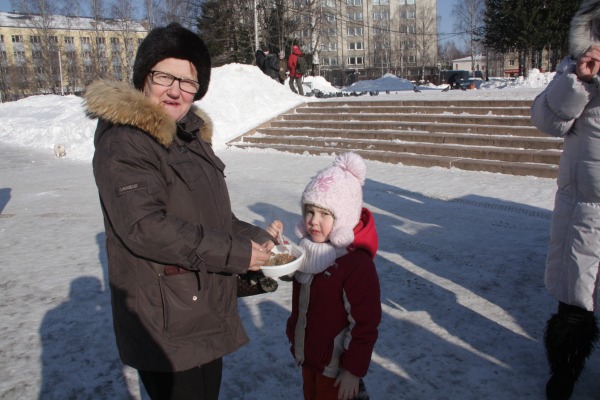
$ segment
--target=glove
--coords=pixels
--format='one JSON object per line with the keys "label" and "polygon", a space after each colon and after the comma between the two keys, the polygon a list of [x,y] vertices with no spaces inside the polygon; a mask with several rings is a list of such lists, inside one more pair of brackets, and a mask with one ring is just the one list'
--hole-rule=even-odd
{"label": "glove", "polygon": [[338,395],[338,400],[352,400],[358,393],[359,386],[359,382],[360,378],[353,375],[349,372],[345,370],[341,370],[336,379],[334,384],[334,388],[339,386]]}
{"label": "glove", "polygon": [[243,297],[277,291],[278,283],[273,278],[267,277],[260,271],[249,271],[245,274],[237,276],[237,297]]}

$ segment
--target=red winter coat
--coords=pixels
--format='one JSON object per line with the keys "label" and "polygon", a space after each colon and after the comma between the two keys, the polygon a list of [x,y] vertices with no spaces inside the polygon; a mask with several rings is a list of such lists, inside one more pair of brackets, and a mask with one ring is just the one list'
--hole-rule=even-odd
{"label": "red winter coat", "polygon": [[[354,229],[355,241],[349,248],[349,253],[337,259],[335,263],[323,272],[315,275],[310,283],[303,285],[294,279],[293,285],[292,312],[287,322],[286,332],[291,344],[291,351],[299,364],[333,378],[337,376],[340,367],[359,377],[365,376],[368,370],[373,349],[378,336],[378,328],[381,318],[380,287],[378,275],[373,261],[378,245],[378,239],[372,215],[369,210],[363,208],[360,222]],[[297,326],[298,319],[306,318],[305,328]],[[302,341],[296,344],[296,338]],[[297,336],[296,329],[301,329]]]}
{"label": "red winter coat", "polygon": [[295,44],[292,48],[292,52],[289,57],[288,60],[288,67],[290,74],[290,78],[299,78],[303,76],[302,74],[296,73],[296,68],[298,60],[298,56],[302,55],[300,48],[296,45]]}

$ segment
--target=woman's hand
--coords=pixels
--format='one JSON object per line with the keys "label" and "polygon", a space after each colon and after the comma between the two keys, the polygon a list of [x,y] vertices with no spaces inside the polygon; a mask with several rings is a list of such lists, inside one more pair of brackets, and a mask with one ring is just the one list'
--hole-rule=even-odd
{"label": "woman's hand", "polygon": [[258,271],[263,264],[270,258],[270,251],[273,246],[273,242],[269,241],[262,245],[259,244],[251,240],[252,250],[250,264],[248,269],[251,271]]}
{"label": "woman's hand", "polygon": [[334,386],[337,387],[339,386],[338,395],[338,400],[352,400],[358,394],[360,377],[355,376],[346,370],[342,370],[335,380]]}
{"label": "woman's hand", "polygon": [[577,59],[576,64],[576,68],[575,72],[579,79],[585,82],[590,83],[592,80],[598,73],[600,69],[600,46],[591,46],[584,55]]}
{"label": "woman's hand", "polygon": [[278,240],[280,232],[283,233],[283,222],[279,220],[276,220],[272,222],[270,226],[266,228],[266,231],[274,238],[276,243],[278,244],[282,244],[284,243],[279,243]]}

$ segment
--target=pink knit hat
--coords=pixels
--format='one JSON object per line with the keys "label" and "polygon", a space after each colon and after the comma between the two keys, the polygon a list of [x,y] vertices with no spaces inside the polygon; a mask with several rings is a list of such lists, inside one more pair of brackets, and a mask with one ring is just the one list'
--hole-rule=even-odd
{"label": "pink knit hat", "polygon": [[[353,228],[359,223],[362,207],[362,187],[365,181],[366,173],[366,166],[364,161],[358,154],[349,152],[339,155],[335,159],[332,166],[322,170],[309,182],[302,195],[301,202],[303,217],[306,204],[313,205],[331,211],[334,217],[334,225],[329,237],[331,243],[337,247],[346,247],[354,242]],[[296,233],[299,238],[307,237],[307,233],[302,220],[296,227]]]}

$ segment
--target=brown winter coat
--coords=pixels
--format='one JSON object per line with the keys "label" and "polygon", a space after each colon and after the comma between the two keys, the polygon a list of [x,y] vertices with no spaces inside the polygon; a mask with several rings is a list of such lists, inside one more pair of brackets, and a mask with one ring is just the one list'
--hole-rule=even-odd
{"label": "brown winter coat", "polygon": [[237,311],[236,275],[247,271],[251,255],[251,238],[261,243],[271,238],[265,231],[236,219],[231,210],[230,201],[224,177],[224,164],[214,153],[209,143],[211,135],[210,124],[192,110],[177,124],[167,117],[160,107],[149,102],[143,94],[125,84],[107,81],[97,81],[88,87],[85,97],[88,115],[99,118],[95,139],[93,168],[105,222],[107,254],[114,326],[118,348],[123,362],[137,369],[160,371],[182,371],[204,364],[232,352],[248,341]]}

